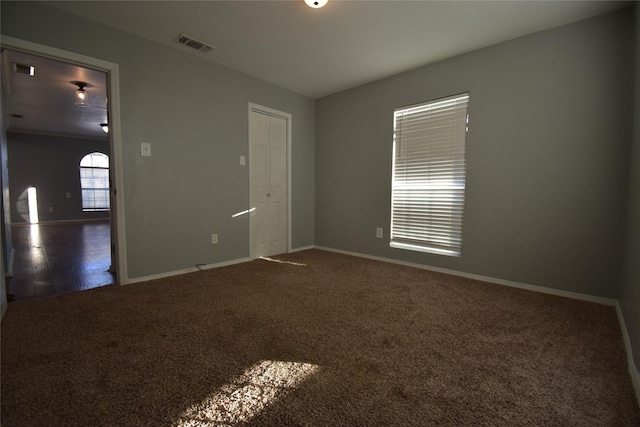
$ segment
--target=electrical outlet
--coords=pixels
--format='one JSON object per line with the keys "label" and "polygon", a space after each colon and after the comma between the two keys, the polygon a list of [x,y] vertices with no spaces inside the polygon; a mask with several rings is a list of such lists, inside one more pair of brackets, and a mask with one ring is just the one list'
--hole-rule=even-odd
{"label": "electrical outlet", "polygon": [[379,239],[383,238],[383,228],[379,227],[377,228],[376,229],[376,238],[380,238]]}
{"label": "electrical outlet", "polygon": [[151,143],[141,142],[141,155],[144,156],[151,156]]}
{"label": "electrical outlet", "polygon": [[49,212],[53,212],[54,210],[54,208],[53,207],[49,207]]}
{"label": "electrical outlet", "polygon": [[212,244],[218,244],[218,234],[212,234]]}

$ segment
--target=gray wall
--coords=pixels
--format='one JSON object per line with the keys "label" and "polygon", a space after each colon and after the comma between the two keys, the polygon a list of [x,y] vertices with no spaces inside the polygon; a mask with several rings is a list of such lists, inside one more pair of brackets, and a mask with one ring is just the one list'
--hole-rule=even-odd
{"label": "gray wall", "polygon": [[[249,226],[247,217],[231,218],[232,214],[248,209],[248,167],[239,165],[239,156],[248,154],[248,103],[252,102],[292,114],[292,237],[293,249],[314,244],[314,100],[182,52],[83,19],[40,3],[2,1],[2,34],[71,51],[119,64],[123,155],[124,190],[128,275],[133,278],[176,271],[203,263],[213,263],[249,257]],[[152,143],[152,157],[140,157],[140,142]],[[211,233],[218,233],[220,244],[211,246]]]}
{"label": "gray wall", "polygon": [[[37,190],[39,222],[109,218],[109,212],[83,212],[82,208],[79,166],[81,160],[87,153],[100,152],[110,155],[108,140],[94,140],[37,135],[8,132],[8,143],[9,179],[11,199],[11,218],[13,223],[29,223],[26,192],[29,187],[35,186]],[[66,198],[66,193],[71,193],[71,198]]]}
{"label": "gray wall", "polygon": [[640,5],[636,2],[635,9],[635,22],[636,26],[635,41],[635,93],[633,135],[633,142],[631,154],[631,163],[629,185],[629,196],[627,234],[626,261],[624,279],[620,297],[620,304],[632,346],[636,367],[640,369]]}
{"label": "gray wall", "polygon": [[[523,37],[317,100],[316,107],[316,244],[322,246],[602,297],[617,297],[621,280],[628,157],[632,116],[632,14],[630,9]],[[470,130],[467,141],[467,180],[462,257],[455,258],[389,248],[390,196],[393,109],[466,91],[470,93]],[[375,239],[375,227],[384,227],[385,239]]]}

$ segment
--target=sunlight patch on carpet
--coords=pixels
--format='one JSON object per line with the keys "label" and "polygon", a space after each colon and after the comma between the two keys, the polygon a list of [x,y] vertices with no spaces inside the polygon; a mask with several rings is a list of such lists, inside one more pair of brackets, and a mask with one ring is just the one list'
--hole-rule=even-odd
{"label": "sunlight patch on carpet", "polygon": [[316,373],[319,367],[313,364],[294,362],[272,361],[263,361],[248,368],[244,373],[209,396],[200,403],[188,408],[180,417],[174,427],[198,427],[231,426],[246,422],[257,415],[268,406],[294,389],[307,378]]}
{"label": "sunlight patch on carpet", "polygon": [[279,263],[284,264],[299,266],[306,266],[306,264],[294,262],[292,261],[280,260],[263,256],[259,258],[260,259],[271,262]]}

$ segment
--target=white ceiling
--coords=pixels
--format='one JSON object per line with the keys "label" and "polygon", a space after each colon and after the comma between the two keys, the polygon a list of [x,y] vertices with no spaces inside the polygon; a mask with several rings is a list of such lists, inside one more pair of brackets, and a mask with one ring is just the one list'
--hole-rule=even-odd
{"label": "white ceiling", "polygon": [[[196,55],[305,95],[316,98],[392,75],[440,60],[528,34],[573,22],[633,4],[619,1],[409,1],[389,0],[385,1],[331,0],[322,9],[311,9],[301,0],[279,1],[80,1],[48,2],[52,5],[84,17]],[[181,32],[217,48],[205,55],[173,42]]]}
{"label": "white ceiling", "polygon": [[[5,50],[2,54],[2,76],[6,89],[7,127],[9,131],[51,134],[62,136],[80,136],[106,140],[106,136],[99,124],[107,122],[106,74],[102,72],[84,68],[51,59]],[[89,96],[90,107],[80,107],[75,105],[74,95],[78,88],[71,81],[80,81],[89,83],[85,90]],[[33,76],[22,74],[15,71],[14,64],[35,66],[35,72]]]}
{"label": "white ceiling", "polygon": [[[631,1],[518,1],[399,1],[332,0],[322,9],[310,9],[302,0],[260,1],[46,1],[50,5],[197,56],[313,98],[317,98],[457,55],[528,34],[562,25],[632,5]],[[28,61],[37,67],[35,77],[11,75],[12,91],[7,97],[9,114],[22,114],[22,119],[9,118],[10,130],[21,129],[104,138],[98,125],[106,120],[106,84],[101,73],[37,57],[23,57],[21,53],[11,53],[13,61]],[[71,80],[88,81],[92,86],[87,91],[92,95],[92,108],[84,109],[73,105]],[[201,53],[173,41],[181,32],[217,48],[209,53]]]}

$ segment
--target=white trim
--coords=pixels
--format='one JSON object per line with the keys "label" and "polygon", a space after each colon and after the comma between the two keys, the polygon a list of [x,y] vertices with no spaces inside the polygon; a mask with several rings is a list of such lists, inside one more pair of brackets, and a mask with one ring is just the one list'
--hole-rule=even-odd
{"label": "white trim", "polygon": [[299,252],[316,248],[316,246],[312,245],[308,246],[301,247],[295,248],[293,248],[288,252],[291,253]]}
{"label": "white trim", "polygon": [[[287,126],[287,146],[286,150],[287,162],[286,170],[287,178],[287,192],[286,196],[287,206],[287,223],[286,227],[287,237],[286,249],[287,253],[291,252],[292,244],[292,205],[291,201],[292,177],[292,114],[249,102],[248,105],[248,132],[247,136],[248,140],[247,147],[250,154],[251,111],[268,114],[285,119]],[[251,219],[249,219],[249,229],[250,239],[249,248],[250,258],[254,259],[253,250],[253,246],[251,243]],[[249,199],[248,205],[251,209],[250,202],[251,192],[250,171],[248,171],[249,177]]]}
{"label": "white trim", "polygon": [[7,276],[13,278],[14,267],[15,263],[15,255],[16,251],[14,246],[12,244],[11,248],[11,252],[9,257],[8,266],[8,271],[5,272],[5,280]]}
{"label": "white trim", "polygon": [[243,263],[252,261],[250,258],[242,258],[240,259],[230,260],[212,264],[205,264],[190,268],[186,269],[146,276],[131,279],[126,283],[129,284],[138,283],[180,275],[205,270],[222,267]]}
{"label": "white trim", "polygon": [[113,186],[116,190],[114,195],[115,207],[114,211],[116,234],[117,256],[117,266],[118,284],[128,284],[128,276],[124,197],[122,149],[120,113],[120,102],[119,65],[114,63],[72,52],[11,37],[2,35],[0,40],[0,44],[6,48],[64,61],[105,72],[107,76],[109,96],[109,122],[111,146],[110,161],[113,166]]}
{"label": "white trim", "polygon": [[616,301],[615,306],[623,338],[627,359],[629,372],[635,392],[638,403],[640,406],[640,373],[635,365],[630,339],[622,311],[618,301]]}
{"label": "white trim", "polygon": [[559,290],[540,286],[526,284],[512,281],[473,274],[408,262],[347,251],[319,246],[314,247],[318,249],[380,261],[407,266],[471,279],[491,283],[522,289],[564,297],[611,306],[617,305],[617,300],[594,296],[586,294],[572,292]]}
{"label": "white trim", "polygon": [[53,47],[32,42],[8,36],[1,35],[0,43],[3,47],[28,53],[33,53],[53,59],[60,59],[87,67],[107,72],[111,70],[115,64],[110,62],[69,51],[64,50]]}
{"label": "white trim", "polygon": [[53,132],[32,130],[16,128],[12,128],[10,133],[15,134],[19,134],[36,135],[52,137],[58,138],[73,139],[88,140],[93,141],[108,142],[108,135],[104,134],[104,136],[98,137],[92,136],[88,136],[73,134],[69,134],[58,132]]}

